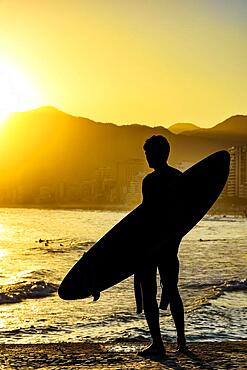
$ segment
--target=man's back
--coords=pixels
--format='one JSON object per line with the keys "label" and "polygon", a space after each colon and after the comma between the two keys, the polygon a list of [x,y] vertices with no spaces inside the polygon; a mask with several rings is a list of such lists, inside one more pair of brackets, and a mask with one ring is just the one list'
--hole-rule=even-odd
{"label": "man's back", "polygon": [[164,199],[168,196],[169,187],[176,178],[176,177],[182,173],[177,169],[172,167],[167,164],[166,163],[163,167],[158,170],[156,170],[146,176],[143,180],[142,186],[143,200],[144,205],[150,205],[155,206],[156,202],[159,202]]}

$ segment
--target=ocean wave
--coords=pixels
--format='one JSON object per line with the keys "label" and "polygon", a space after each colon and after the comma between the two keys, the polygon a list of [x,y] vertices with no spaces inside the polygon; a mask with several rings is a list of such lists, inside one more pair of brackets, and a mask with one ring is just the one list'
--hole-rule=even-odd
{"label": "ocean wave", "polygon": [[51,272],[51,270],[47,269],[41,269],[37,270],[31,271],[25,276],[27,277],[32,281],[41,281],[45,278],[47,278],[47,277]]}
{"label": "ocean wave", "polygon": [[187,312],[193,311],[198,309],[206,305],[211,304],[209,300],[215,300],[223,295],[227,292],[242,291],[247,291],[247,279],[243,280],[233,280],[225,282],[219,282],[214,284],[206,283],[190,283],[183,285],[182,289],[194,289],[198,291],[194,299],[192,294],[188,303],[185,308]]}
{"label": "ocean wave", "polygon": [[244,280],[240,280],[220,281],[215,283],[203,282],[189,283],[191,282],[189,282],[183,285],[183,288],[196,289],[217,289],[223,292],[226,291],[245,290],[247,290],[247,279],[242,279]]}
{"label": "ocean wave", "polygon": [[32,325],[31,326],[24,328],[18,328],[10,330],[0,330],[0,337],[5,336],[13,336],[19,337],[23,335],[39,334],[44,335],[42,334],[47,334],[55,332],[61,332],[61,327],[53,325],[40,326],[36,326]]}
{"label": "ocean wave", "polygon": [[26,299],[43,298],[49,296],[53,294],[57,291],[58,286],[55,284],[46,282],[43,280],[38,281],[28,282],[22,282],[5,286],[0,286],[0,304],[7,304],[18,303]]}
{"label": "ocean wave", "polygon": [[213,216],[211,215],[208,215],[203,218],[203,221],[217,221],[234,222],[244,222],[245,220],[245,218],[241,216],[222,215]]}
{"label": "ocean wave", "polygon": [[[229,237],[228,239],[224,238],[208,239],[204,239],[200,238],[199,241],[202,242],[224,242],[222,241],[226,242],[225,241],[229,242],[230,241]],[[232,239],[234,239],[233,237]]]}
{"label": "ocean wave", "polygon": [[247,290],[247,279],[243,280],[234,280],[224,283],[224,284],[221,288],[222,292],[229,291],[243,291]]}

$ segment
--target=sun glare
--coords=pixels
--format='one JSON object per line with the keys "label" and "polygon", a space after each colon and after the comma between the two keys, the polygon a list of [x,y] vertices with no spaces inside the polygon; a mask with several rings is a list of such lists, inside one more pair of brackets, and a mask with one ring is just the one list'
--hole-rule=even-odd
{"label": "sun glare", "polygon": [[0,124],[3,123],[10,113],[15,112],[31,109],[39,105],[38,101],[39,101],[37,94],[28,78],[15,66],[10,63],[5,62],[0,60]]}

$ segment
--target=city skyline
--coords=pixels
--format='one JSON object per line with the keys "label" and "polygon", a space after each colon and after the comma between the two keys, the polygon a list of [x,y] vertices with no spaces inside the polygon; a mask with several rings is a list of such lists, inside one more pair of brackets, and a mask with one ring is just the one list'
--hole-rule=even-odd
{"label": "city skyline", "polygon": [[202,127],[210,127],[234,114],[246,114],[246,87],[247,77],[245,63],[247,54],[246,37],[247,26],[245,20],[247,12],[247,3],[241,0],[233,1],[221,0],[216,2],[206,1],[130,1],[109,1],[46,1],[39,3],[26,0],[24,1],[0,2],[0,120],[12,111],[25,110],[44,105],[51,105],[70,114],[87,117],[96,121],[111,122],[118,124],[134,123],[147,124],[151,126],[161,125],[165,127],[178,122],[191,122]]}

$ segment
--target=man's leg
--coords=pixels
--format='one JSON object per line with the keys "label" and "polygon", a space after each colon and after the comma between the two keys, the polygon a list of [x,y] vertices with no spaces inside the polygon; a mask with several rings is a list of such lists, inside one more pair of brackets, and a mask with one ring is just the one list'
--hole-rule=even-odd
{"label": "man's leg", "polygon": [[174,288],[170,294],[170,308],[171,312],[175,325],[177,333],[177,339],[178,349],[181,353],[182,352],[186,350],[186,343],[184,326],[184,309],[182,300],[177,287],[175,288]]}
{"label": "man's leg", "polygon": [[144,312],[148,325],[152,339],[152,344],[140,354],[145,355],[165,355],[165,350],[161,336],[160,330],[159,317],[159,310],[156,298],[157,290],[157,286],[156,277],[157,269],[155,265],[144,270],[140,273],[140,277],[142,292]]}
{"label": "man's leg", "polygon": [[161,259],[158,266],[162,285],[163,285],[160,309],[167,309],[168,304],[170,304],[170,308],[176,329],[177,333],[177,338],[178,350],[182,352],[186,350],[185,328],[184,317],[184,309],[182,300],[178,289],[179,265],[179,261],[176,255],[171,255],[166,258]]}

